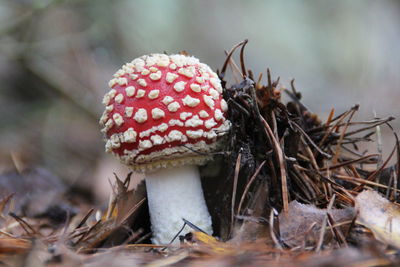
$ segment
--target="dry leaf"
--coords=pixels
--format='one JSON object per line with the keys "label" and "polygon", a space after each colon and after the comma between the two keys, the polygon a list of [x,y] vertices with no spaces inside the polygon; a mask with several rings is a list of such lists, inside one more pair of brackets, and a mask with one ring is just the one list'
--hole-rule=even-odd
{"label": "dry leaf", "polygon": [[[318,241],[322,222],[327,213],[327,209],[320,209],[312,205],[308,205],[302,204],[296,201],[292,201],[289,205],[289,209],[287,213],[282,212],[279,216],[279,227],[282,240],[291,247],[309,244],[314,244]],[[331,209],[330,214],[335,222],[336,223],[347,221],[351,221],[354,217],[355,213],[353,208],[347,208],[345,209]],[[327,241],[331,236],[330,231],[327,231],[325,238]]]}
{"label": "dry leaf", "polygon": [[376,238],[383,242],[400,248],[400,207],[397,205],[384,198],[378,193],[375,191],[367,190],[369,191],[364,191],[357,196],[355,201],[358,214],[357,222],[358,222],[371,230],[374,234]]}

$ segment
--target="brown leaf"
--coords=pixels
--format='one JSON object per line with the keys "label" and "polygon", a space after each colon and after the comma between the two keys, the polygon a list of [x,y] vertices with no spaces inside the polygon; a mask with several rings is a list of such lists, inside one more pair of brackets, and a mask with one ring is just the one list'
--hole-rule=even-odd
{"label": "brown leaf", "polygon": [[[292,201],[289,205],[289,209],[287,213],[283,212],[279,215],[279,227],[282,240],[288,245],[292,247],[311,244],[318,242],[322,222],[327,213],[327,209],[320,209],[312,205],[308,205],[302,204],[296,201]],[[336,224],[346,221],[351,221],[354,217],[355,213],[353,208],[347,208],[345,209],[333,209],[329,212]],[[331,236],[327,230],[326,233],[325,240],[329,240]]]}
{"label": "brown leaf", "polygon": [[358,213],[357,222],[358,222],[368,228],[374,233],[375,237],[383,242],[400,248],[400,207],[397,205],[384,198],[378,193],[376,191],[368,190],[358,194],[355,200],[356,206]]}

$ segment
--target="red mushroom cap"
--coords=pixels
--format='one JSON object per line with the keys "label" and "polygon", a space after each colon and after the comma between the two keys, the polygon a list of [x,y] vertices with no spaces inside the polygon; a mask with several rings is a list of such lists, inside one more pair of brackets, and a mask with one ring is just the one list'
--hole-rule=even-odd
{"label": "red mushroom cap", "polygon": [[226,118],[227,104],[222,97],[222,88],[218,76],[207,66],[194,57],[182,55],[175,55],[154,54],[138,58],[126,64],[114,74],[114,78],[109,83],[111,90],[104,96],[103,103],[107,106],[100,120],[107,140],[106,151],[114,154],[124,163],[136,170],[148,171],[164,167],[173,166],[191,163],[202,164],[210,158],[207,153],[216,149],[218,136],[224,135],[230,127],[230,123]]}

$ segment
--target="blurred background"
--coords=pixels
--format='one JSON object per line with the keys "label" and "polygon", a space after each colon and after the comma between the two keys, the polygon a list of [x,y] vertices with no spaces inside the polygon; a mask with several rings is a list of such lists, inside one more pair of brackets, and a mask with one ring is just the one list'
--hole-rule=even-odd
{"label": "blurred background", "polygon": [[[362,120],[390,116],[400,117],[400,1],[251,1],[227,0],[223,1],[199,0],[188,1],[178,0],[161,1],[151,0],[128,1],[86,0],[0,0],[0,173],[15,167],[42,166],[63,179],[66,183],[94,193],[97,200],[104,201],[114,171],[122,177],[128,170],[104,152],[104,145],[97,121],[102,111],[101,100],[112,74],[124,63],[144,54],[155,52],[176,53],[184,49],[215,69],[221,68],[225,58],[224,52],[243,39],[250,39],[246,49],[246,66],[257,74],[271,68],[274,77],[280,76],[282,84],[288,87],[292,78],[296,79],[297,89],[303,93],[303,103],[324,120],[333,106],[339,114],[357,103],[362,105],[356,119]],[[383,130],[384,148],[387,154],[394,144],[389,130]],[[400,131],[400,123],[397,119],[393,124],[396,132]]]}

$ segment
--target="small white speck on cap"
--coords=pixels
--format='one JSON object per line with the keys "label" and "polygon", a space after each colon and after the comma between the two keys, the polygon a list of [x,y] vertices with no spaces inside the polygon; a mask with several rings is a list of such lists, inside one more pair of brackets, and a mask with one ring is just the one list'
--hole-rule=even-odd
{"label": "small white speck on cap", "polygon": [[112,147],[110,139],[108,139],[105,145],[105,151],[109,153],[112,151]]}
{"label": "small white speck on cap", "polygon": [[137,81],[140,86],[145,87],[147,86],[147,82],[143,79],[138,79]]}
{"label": "small white speck on cap", "polygon": [[104,111],[102,114],[101,119],[100,117],[99,123],[102,125],[106,124],[105,123],[108,119],[108,115],[107,111]]}
{"label": "small white speck on cap", "polygon": [[132,129],[134,128],[129,128],[123,133],[124,141],[124,142],[128,143],[132,143],[136,142],[137,133]]}
{"label": "small white speck on cap", "polygon": [[182,120],[186,120],[187,118],[192,116],[193,114],[190,112],[183,112],[181,113],[180,114],[180,119]]}
{"label": "small white speck on cap", "polygon": [[201,125],[203,125],[204,121],[199,118],[198,115],[196,115],[186,121],[185,123],[185,127],[197,127]]}
{"label": "small white speck on cap", "polygon": [[203,77],[199,76],[197,78],[196,76],[196,81],[201,84],[205,82],[203,81],[205,81]]}
{"label": "small white speck on cap", "polygon": [[114,122],[110,117],[110,120],[109,118],[105,124],[105,127],[100,131],[104,133],[105,133],[110,129],[113,127],[114,123]]}
{"label": "small white speck on cap", "polygon": [[108,84],[111,89],[117,82],[117,79],[115,78],[114,78],[110,80]]}
{"label": "small white speck on cap", "polygon": [[124,70],[125,69],[123,69],[125,65],[124,65],[122,69],[120,69],[112,76],[116,78],[117,78],[122,76],[126,74]]}
{"label": "small white speck on cap", "polygon": [[224,118],[222,111],[220,109],[216,109],[215,111],[214,118],[218,121],[219,121]]}
{"label": "small white speck on cap", "polygon": [[166,75],[166,78],[165,78],[167,82],[168,83],[172,83],[177,77],[178,79],[178,75],[173,73],[168,72]]}
{"label": "small white speck on cap", "polygon": [[114,113],[113,115],[113,119],[115,123],[118,127],[122,125],[124,122],[123,117],[118,113]]}
{"label": "small white speck on cap", "polygon": [[111,134],[110,140],[109,138],[111,145],[111,147],[115,149],[115,148],[119,148],[121,144],[120,139],[118,134],[113,134],[112,136]]}
{"label": "small white speck on cap", "polygon": [[171,55],[170,57],[174,64],[175,62],[176,66],[181,67],[185,65],[186,61],[186,56],[175,54],[176,55]]}
{"label": "small white speck on cap", "polygon": [[158,71],[154,73],[151,73],[149,77],[150,77],[151,80],[155,81],[160,80],[162,75],[161,71]]}
{"label": "small white speck on cap", "polygon": [[169,68],[172,70],[176,70],[177,66],[175,63],[173,63],[169,65]]}
{"label": "small white speck on cap", "polygon": [[204,94],[203,98],[206,105],[212,109],[214,108],[214,103],[215,105],[214,101],[211,96],[205,95]]}
{"label": "small white speck on cap", "polygon": [[216,125],[217,125],[217,124],[213,118],[206,120],[205,123],[205,127],[208,129],[210,129]]}
{"label": "small white speck on cap", "polygon": [[174,101],[174,99],[170,96],[165,96],[162,101],[163,104],[167,105]]}
{"label": "small white speck on cap", "polygon": [[226,101],[223,99],[222,99],[220,104],[221,106],[222,111],[226,112],[228,110],[228,106]]}
{"label": "small white speck on cap", "polygon": [[169,65],[170,61],[168,56],[164,54],[158,54],[158,58],[157,65],[161,67],[165,67]]}
{"label": "small white speck on cap", "polygon": [[177,125],[180,126],[184,126],[183,122],[179,121],[181,120],[174,119],[170,119],[172,120],[169,120],[168,124],[170,125],[168,126],[173,126]]}
{"label": "small white speck on cap", "polygon": [[212,97],[215,101],[216,100],[219,99],[220,95],[215,89],[211,89],[210,88],[209,93]]}
{"label": "small white speck on cap", "polygon": [[139,141],[139,148],[145,150],[143,149],[148,149],[152,147],[153,145],[151,141],[149,140],[143,140]]}
{"label": "small white speck on cap", "polygon": [[145,90],[141,89],[140,88],[137,92],[136,98],[142,98],[145,94]]}
{"label": "small white speck on cap", "polygon": [[174,101],[175,102],[170,103],[167,107],[170,112],[175,112],[180,108],[180,104],[178,102]]}
{"label": "small white speck on cap", "polygon": [[128,63],[122,66],[124,67],[122,67],[123,71],[127,74],[130,74],[134,72],[134,66],[130,63]]}
{"label": "small white speck on cap", "polygon": [[201,118],[205,118],[209,117],[209,115],[205,110],[201,110],[199,113],[199,115]]}
{"label": "small white speck on cap", "polygon": [[198,93],[199,91],[200,93],[201,89],[200,85],[193,83],[190,85],[191,90]]}
{"label": "small white speck on cap", "polygon": [[136,112],[134,116],[134,120],[138,122],[139,123],[143,123],[148,120],[146,119],[148,118],[146,109],[140,108],[139,108],[137,112]]}
{"label": "small white speck on cap", "polygon": [[168,124],[164,123],[160,124],[157,128],[160,132],[163,132],[167,130],[168,128]]}
{"label": "small white speck on cap", "polygon": [[113,105],[109,105],[107,106],[106,106],[105,110],[107,111],[105,112],[109,112],[108,113],[112,111],[114,107]]}
{"label": "small white speck on cap", "polygon": [[122,77],[120,79],[119,77],[117,83],[122,86],[123,85],[129,84],[128,83],[128,82],[126,78]]}
{"label": "small white speck on cap", "polygon": [[135,92],[135,87],[133,86],[129,86],[125,88],[126,95],[129,97],[130,97],[134,96]]}
{"label": "small white speck on cap", "polygon": [[112,98],[114,98],[117,92],[115,89],[111,89],[107,94]]}
{"label": "small white speck on cap", "polygon": [[111,100],[111,98],[109,94],[105,94],[102,101],[102,104],[107,105],[105,106],[109,105],[109,104]]}
{"label": "small white speck on cap", "polygon": [[141,66],[143,67],[145,65],[145,61],[141,58],[143,57],[139,58],[137,58],[132,61],[131,63],[136,67]]}
{"label": "small white speck on cap", "polygon": [[144,70],[141,72],[141,75],[147,76],[146,75],[150,74],[150,70],[146,69],[142,69]]}
{"label": "small white speck on cap", "polygon": [[200,100],[196,98],[194,98],[188,95],[186,95],[185,98],[182,99],[183,104],[189,106],[189,107],[193,107],[197,106],[200,102]]}
{"label": "small white speck on cap", "polygon": [[160,90],[151,90],[148,95],[149,98],[151,99],[155,99],[159,96]]}
{"label": "small white speck on cap", "polygon": [[133,114],[133,112],[134,108],[132,107],[125,107],[125,112],[124,110],[125,115],[124,113],[125,117],[126,117],[130,118]]}
{"label": "small white speck on cap", "polygon": [[153,131],[153,130],[151,127],[150,129],[143,131],[139,133],[139,137],[141,138],[149,136]]}
{"label": "small white speck on cap", "polygon": [[130,77],[130,79],[135,80],[139,77],[137,74],[131,74]]}
{"label": "small white speck on cap", "polygon": [[159,108],[153,108],[151,112],[152,114],[152,118],[155,119],[159,119],[165,117],[165,115],[164,111]]}
{"label": "small white speck on cap", "polygon": [[210,78],[210,81],[213,87],[220,93],[222,93],[222,89],[220,80],[217,78]]}
{"label": "small white speck on cap", "polygon": [[152,135],[150,138],[153,144],[156,145],[160,145],[164,143],[165,142],[164,138],[163,138],[159,135]]}
{"label": "small white speck on cap", "polygon": [[150,72],[154,73],[158,71],[158,68],[154,67],[151,67],[149,68]]}
{"label": "small white speck on cap", "polygon": [[181,81],[176,83],[175,82],[174,89],[176,92],[181,92],[185,89],[186,83],[187,82]]}
{"label": "small white speck on cap", "polygon": [[172,130],[168,135],[168,141],[173,142],[173,141],[177,141],[181,140],[181,139],[183,135],[183,133],[181,131],[177,130]]}
{"label": "small white speck on cap", "polygon": [[209,87],[207,84],[202,86],[201,85],[201,89],[204,91],[208,91]]}
{"label": "small white speck on cap", "polygon": [[115,97],[115,102],[119,103],[123,103],[122,102],[124,98],[124,97],[121,93],[119,94]]}
{"label": "small white speck on cap", "polygon": [[187,130],[186,133],[187,136],[192,139],[197,139],[201,137],[202,137],[204,131],[202,130],[197,130],[193,131],[191,130]]}
{"label": "small white speck on cap", "polygon": [[181,67],[178,71],[178,73],[188,78],[193,78],[195,74],[195,68],[193,66],[189,66],[191,67],[182,68]]}

